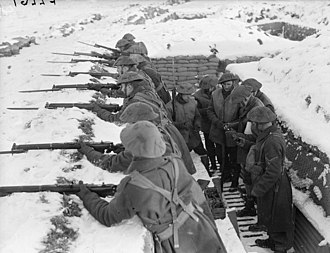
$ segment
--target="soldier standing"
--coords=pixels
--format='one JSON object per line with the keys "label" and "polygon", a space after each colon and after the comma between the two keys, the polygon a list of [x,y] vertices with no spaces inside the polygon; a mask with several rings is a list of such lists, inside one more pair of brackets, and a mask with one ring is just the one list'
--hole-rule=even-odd
{"label": "soldier standing", "polygon": [[[207,115],[207,109],[211,100],[211,94],[215,89],[218,81],[216,77],[212,77],[207,75],[202,78],[199,83],[199,90],[195,92],[194,96],[197,101],[197,107],[201,116],[201,131],[203,132],[205,143],[205,145],[211,165],[208,172],[210,177],[211,177],[213,173],[217,170],[216,160],[215,143],[209,139],[209,135],[210,131],[211,123]],[[219,164],[223,161],[218,161]]]}
{"label": "soldier standing", "polygon": [[251,169],[257,176],[252,188],[251,194],[257,198],[258,218],[260,223],[267,227],[269,238],[264,240],[262,239],[257,239],[256,244],[261,247],[270,248],[278,253],[283,253],[292,248],[293,244],[293,237],[294,225],[293,214],[292,191],[291,186],[284,163],[286,152],[286,146],[284,138],[279,128],[275,125],[276,115],[267,107],[261,106],[257,106],[248,113],[247,119],[253,123],[258,133],[256,144],[256,149],[255,164]]}
{"label": "soldier standing", "polygon": [[206,169],[209,174],[209,162],[207,152],[204,147],[199,133],[201,126],[201,117],[197,108],[197,100],[191,95],[196,91],[195,85],[187,82],[179,85],[176,88],[178,95],[173,98],[170,102],[166,104],[166,108],[168,109],[169,115],[173,122],[175,126],[179,131],[185,140],[189,150],[192,150],[200,156],[202,164],[204,165]]}

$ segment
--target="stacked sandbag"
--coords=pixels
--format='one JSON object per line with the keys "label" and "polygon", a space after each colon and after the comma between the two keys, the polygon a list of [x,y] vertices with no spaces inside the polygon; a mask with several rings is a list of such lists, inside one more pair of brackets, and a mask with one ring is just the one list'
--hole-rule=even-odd
{"label": "stacked sandbag", "polygon": [[152,62],[164,81],[167,85],[169,89],[172,89],[174,83],[179,84],[186,82],[192,83],[196,83],[199,76],[202,76],[207,74],[210,75],[218,76],[219,72],[219,68],[220,62],[219,58],[213,55],[209,56],[198,55],[196,56],[180,56],[161,58],[156,58],[152,59]]}

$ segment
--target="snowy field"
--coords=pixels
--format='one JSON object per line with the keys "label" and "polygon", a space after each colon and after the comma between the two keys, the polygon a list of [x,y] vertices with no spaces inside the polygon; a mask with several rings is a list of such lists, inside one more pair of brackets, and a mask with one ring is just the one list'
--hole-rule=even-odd
{"label": "snowy field", "polygon": [[[13,144],[57,142],[71,142],[86,134],[81,123],[90,122],[93,135],[92,140],[119,142],[119,133],[123,127],[105,122],[89,111],[76,108],[51,110],[43,108],[47,102],[88,102],[96,98],[94,91],[65,90],[56,92],[36,93],[19,93],[20,90],[49,89],[53,84],[86,83],[91,77],[87,75],[48,77],[39,75],[45,73],[66,74],[70,71],[87,71],[94,65],[90,63],[52,64],[46,61],[67,61],[72,57],[51,54],[54,52],[73,53],[73,51],[88,52],[92,51],[105,52],[77,42],[82,41],[114,47],[117,41],[127,32],[133,33],[137,41],[143,41],[147,46],[150,58],[178,55],[209,55],[209,45],[216,45],[219,58],[233,58],[246,55],[267,56],[277,54],[275,58],[265,58],[258,62],[230,65],[226,68],[238,74],[242,80],[253,77],[264,83],[262,89],[273,101],[279,118],[286,121],[289,127],[306,142],[316,146],[330,157],[330,125],[328,116],[330,112],[330,33],[328,24],[330,20],[330,1],[258,1],[194,1],[178,5],[170,5],[163,1],[71,1],[57,0],[55,5],[48,0],[44,0],[45,5],[40,5],[40,1],[34,6],[29,2],[25,7],[18,0],[16,8],[13,0],[2,0],[0,15],[0,42],[12,42],[15,37],[35,36],[37,44],[22,49],[18,55],[0,58],[0,150],[10,150]],[[110,228],[102,226],[90,215],[76,196],[65,197],[56,193],[20,193],[0,198],[0,253],[29,252],[63,252],[77,253],[128,252],[148,252],[150,236],[137,217]],[[84,156],[81,160],[75,159],[76,150],[56,151],[43,150],[11,155],[0,155],[0,186],[11,185],[25,185],[56,184],[64,181],[75,182],[82,180],[87,183],[109,183],[118,184],[124,175],[120,173],[108,173],[89,163]],[[291,23],[318,29],[319,33],[300,42],[292,41],[270,35],[246,22],[252,16],[259,16],[263,9],[266,14],[261,22],[269,22],[271,17]],[[330,242],[330,217],[325,217],[323,210],[311,202],[307,195],[295,191],[295,202],[325,238],[325,243]],[[218,227],[229,252],[244,252],[227,219],[218,221]],[[199,171],[194,177],[208,179],[198,159],[194,157]],[[39,107],[39,110],[11,111],[6,107]],[[104,99],[108,103],[122,103],[121,99]],[[102,77],[101,82],[115,82],[113,78]],[[97,21],[91,19],[97,13],[103,18]],[[307,107],[305,98],[311,96],[311,103]],[[324,179],[330,171],[329,167],[324,172]],[[327,188],[330,183],[325,180],[324,184]],[[261,46],[258,39],[264,41]]]}

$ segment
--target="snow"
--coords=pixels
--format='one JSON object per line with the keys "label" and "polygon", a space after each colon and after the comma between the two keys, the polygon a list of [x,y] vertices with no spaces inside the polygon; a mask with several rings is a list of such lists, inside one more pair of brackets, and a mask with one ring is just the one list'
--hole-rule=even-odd
{"label": "snow", "polygon": [[[12,144],[59,142],[72,142],[84,133],[78,128],[80,120],[93,120],[94,141],[107,141],[120,142],[119,133],[123,127],[102,121],[91,112],[77,108],[50,110],[43,108],[46,102],[89,102],[95,92],[71,90],[42,93],[19,93],[18,90],[39,89],[50,89],[53,84],[86,83],[91,78],[87,75],[51,77],[40,76],[41,73],[53,73],[66,74],[70,71],[88,71],[92,64],[88,63],[66,64],[45,63],[50,60],[57,61],[69,60],[70,56],[55,55],[51,52],[79,52],[104,51],[76,42],[81,41],[114,47],[115,43],[127,32],[133,33],[137,41],[144,41],[151,57],[162,57],[184,55],[209,55],[210,46],[217,46],[219,58],[233,58],[248,55],[263,56],[278,55],[273,58],[265,58],[258,62],[242,64],[231,64],[226,68],[240,75],[242,80],[253,77],[263,83],[262,90],[273,100],[278,116],[287,122],[289,127],[306,142],[317,146],[329,156],[330,152],[330,125],[326,117],[330,112],[330,87],[328,82],[330,70],[330,33],[328,25],[330,18],[330,7],[327,1],[258,1],[194,1],[178,5],[168,5],[163,1],[105,1],[100,0],[80,1],[57,0],[55,5],[45,1],[45,5],[28,6],[14,6],[11,0],[1,2],[0,23],[0,42],[10,42],[16,37],[35,36],[38,44],[22,49],[18,55],[0,58],[0,150],[10,150]],[[45,247],[42,243],[53,226],[49,220],[63,212],[62,195],[55,193],[19,193],[0,198],[0,252],[41,252]],[[69,157],[75,150],[68,150],[64,153],[58,150],[51,151],[43,150],[21,154],[0,156],[0,185],[22,185],[55,184],[60,176],[70,181],[82,180],[87,183],[111,183],[118,184],[124,175],[120,173],[108,173],[92,165],[84,158],[74,163]],[[102,226],[85,210],[77,196],[69,196],[82,210],[82,217],[68,217],[69,226],[78,232],[78,237],[70,246],[70,252],[144,252],[144,241],[150,236],[137,217],[110,228]],[[281,20],[318,29],[319,33],[299,42],[291,41],[264,33],[247,20],[252,16],[260,17],[262,9],[266,14],[262,22],[269,22],[275,15]],[[324,217],[324,210],[312,202],[307,195],[294,191],[295,204],[330,243],[329,217]],[[216,223],[229,252],[245,252],[236,235],[227,218]],[[41,107],[33,111],[8,111],[6,107]],[[89,20],[93,14],[102,14],[102,20],[82,25],[81,20]],[[137,20],[142,16],[147,19],[140,25],[127,24],[127,18],[135,16],[131,21]],[[195,159],[199,170],[195,178],[208,178],[199,162]],[[59,28],[66,26],[73,32],[64,37]],[[200,15],[208,18],[201,19],[181,19]],[[121,103],[121,99],[106,99],[110,103]],[[115,82],[112,78],[102,77],[102,82]],[[305,100],[309,94],[312,103],[307,107]],[[329,169],[323,174],[324,184],[330,185],[325,176]],[[168,19],[174,12],[180,19]],[[69,170],[75,165],[81,165],[81,169]],[[257,42],[262,39],[262,46]]]}

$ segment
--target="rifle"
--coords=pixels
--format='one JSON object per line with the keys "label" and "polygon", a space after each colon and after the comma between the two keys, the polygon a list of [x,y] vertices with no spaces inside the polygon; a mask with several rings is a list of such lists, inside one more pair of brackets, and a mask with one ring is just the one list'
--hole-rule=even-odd
{"label": "rifle", "polygon": [[99,52],[92,51],[89,53],[82,52],[78,52],[74,51],[73,53],[62,53],[52,52],[52,54],[60,55],[77,56],[89,56],[94,57],[101,58],[109,60],[115,60],[119,57],[105,54],[97,53]]}
{"label": "rifle", "polygon": [[[111,83],[104,83],[106,84],[100,83],[89,83],[85,84],[71,84],[57,85],[53,85],[51,89],[31,90],[26,90],[20,91],[18,92],[25,93],[42,92],[55,91],[59,91],[64,89],[68,89],[87,90],[94,90],[99,91],[103,88],[114,89],[116,90],[120,88],[119,87],[117,84]],[[92,84],[92,86],[88,85],[91,84]]]}
{"label": "rifle", "polygon": [[111,51],[116,54],[120,54],[121,52],[120,50],[108,47],[98,44],[93,44],[95,45],[87,43],[86,42],[78,41],[79,43],[91,46],[98,48],[103,48]]}
{"label": "rifle", "polygon": [[[63,193],[70,194],[74,194],[79,192],[80,190],[80,185],[78,184],[63,184],[59,185],[56,184],[52,185],[36,185],[14,186],[4,186],[0,187],[0,197],[6,196],[12,193],[25,192],[57,192],[63,194]],[[111,184],[104,184],[100,185],[90,184],[86,184],[86,187],[91,191],[97,193],[100,197],[112,196],[116,193],[117,185]]]}
{"label": "rifle", "polygon": [[[77,108],[90,110],[93,109],[94,105],[93,103],[49,103],[47,102],[45,106],[46,110],[47,109],[68,108],[77,107]],[[96,104],[99,106],[103,109],[107,110],[111,112],[116,112],[122,110],[120,109],[123,107],[118,104]],[[39,110],[39,108],[37,107],[9,107],[8,110]]]}
{"label": "rifle", "polygon": [[[70,149],[80,149],[82,145],[78,142],[68,142],[66,143],[50,143],[28,144],[19,144],[13,143],[11,150],[12,151],[0,151],[0,154],[11,154],[24,153],[30,150],[41,150]],[[102,153],[106,152],[107,153],[113,152],[115,153],[119,153],[124,150],[124,148],[122,144],[113,144],[113,142],[85,142],[85,144],[89,146],[94,148],[97,151]]]}
{"label": "rifle", "polygon": [[111,66],[113,65],[113,61],[108,60],[96,59],[83,59],[73,58],[69,61],[46,61],[49,63],[72,63],[85,62],[100,63],[106,65]]}
{"label": "rifle", "polygon": [[71,72],[71,71],[67,74],[41,74],[41,76],[71,76],[71,77],[75,76],[79,74],[88,74],[94,77],[99,78],[103,76],[109,76],[116,79],[118,76],[119,75],[115,73],[103,72]]}

